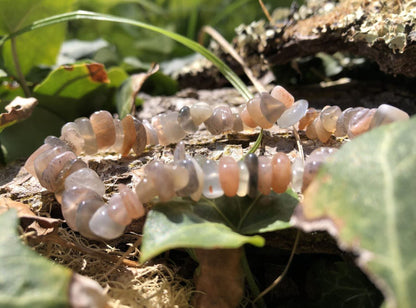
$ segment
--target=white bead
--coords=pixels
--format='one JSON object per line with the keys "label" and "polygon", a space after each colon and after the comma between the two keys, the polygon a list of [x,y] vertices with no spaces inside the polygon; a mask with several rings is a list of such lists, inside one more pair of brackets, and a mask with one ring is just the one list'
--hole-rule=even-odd
{"label": "white bead", "polygon": [[89,222],[89,227],[92,232],[97,236],[101,238],[109,240],[114,239],[122,235],[124,232],[125,227],[117,223],[110,218],[108,214],[109,205],[105,204],[98,209],[91,218]]}
{"label": "white bead", "polygon": [[302,99],[297,101],[291,106],[291,107],[284,111],[280,118],[277,120],[277,124],[282,128],[287,128],[294,125],[300,121],[305,115],[307,111],[308,107],[308,103],[306,100]]}
{"label": "white bead", "polygon": [[68,190],[74,187],[84,187],[94,191],[100,196],[104,195],[105,191],[105,187],[103,183],[100,179],[96,172],[91,169],[87,168],[83,168],[76,171],[67,177],[65,181],[65,190]]}

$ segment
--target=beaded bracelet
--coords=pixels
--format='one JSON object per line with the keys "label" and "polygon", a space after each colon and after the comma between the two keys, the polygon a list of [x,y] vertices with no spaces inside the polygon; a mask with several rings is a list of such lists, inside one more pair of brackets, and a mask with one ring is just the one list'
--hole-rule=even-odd
{"label": "beaded bracelet", "polygon": [[[312,108],[308,110],[308,103],[305,99],[294,102],[294,97],[281,86],[276,86],[270,94],[265,92],[257,95],[246,104],[239,113],[233,113],[228,106],[219,106],[213,109],[207,103],[199,102],[189,107],[184,107],[178,112],[169,112],[155,116],[151,122],[141,121],[128,114],[123,120],[114,119],[108,111],[97,111],[88,118],[83,117],[62,126],[60,138],[50,136],[46,138],[44,144],[29,157],[25,164],[26,171],[38,178],[41,185],[54,193],[69,227],[92,239],[113,239],[122,235],[126,226],[145,214],[143,205],[156,197],[161,201],[167,201],[176,196],[189,196],[196,202],[203,196],[212,199],[222,196],[249,196],[253,198],[259,193],[266,195],[273,191],[283,194],[290,184],[297,192],[308,185],[322,162],[337,149],[321,148],[314,150],[305,162],[297,160],[292,164],[287,155],[278,151],[272,158],[250,154],[237,163],[232,157],[223,157],[218,161],[186,157],[184,144],[180,140],[189,132],[195,132],[203,122],[210,133],[216,135],[231,131],[238,131],[259,126],[265,129],[272,127],[275,122],[283,129],[299,123],[299,129],[304,130],[309,138],[326,142],[333,133],[336,137],[346,136],[353,137],[380,125],[409,118],[408,113],[389,105],[381,105],[378,109],[349,108],[342,112],[338,106],[328,106],[319,111]],[[106,204],[103,199],[105,188],[99,177],[78,155],[82,153],[94,154],[100,151],[114,151],[126,157],[132,148],[136,155],[141,155],[147,145],[178,143],[172,164],[153,161],[144,168],[145,176],[135,188],[135,193],[122,183],[118,187],[119,193],[113,194]]]}

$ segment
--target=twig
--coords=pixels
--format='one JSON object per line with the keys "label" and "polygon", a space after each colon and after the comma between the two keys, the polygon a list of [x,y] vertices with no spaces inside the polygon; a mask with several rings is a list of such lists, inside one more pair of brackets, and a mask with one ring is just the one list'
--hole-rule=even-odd
{"label": "twig", "polygon": [[269,13],[262,0],[258,0],[261,7],[263,11],[263,12],[271,25],[273,22],[271,17]]}

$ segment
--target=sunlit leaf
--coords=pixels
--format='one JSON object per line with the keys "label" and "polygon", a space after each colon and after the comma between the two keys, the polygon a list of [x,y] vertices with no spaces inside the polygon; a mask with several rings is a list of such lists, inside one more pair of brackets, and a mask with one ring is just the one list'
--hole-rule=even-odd
{"label": "sunlit leaf", "polygon": [[305,194],[303,210],[303,217],[298,217],[299,225],[309,230],[328,228],[338,239],[342,247],[353,250],[361,256],[360,264],[384,293],[388,307],[413,307],[412,291],[416,288],[416,272],[414,264],[416,230],[413,226],[416,219],[415,194],[416,180],[416,139],[413,133],[416,129],[416,118],[412,118],[408,121],[397,123],[375,129],[346,144],[334,155],[333,160],[325,165],[317,180],[310,185]]}
{"label": "sunlit leaf", "polygon": [[33,110],[38,103],[35,98],[28,98],[16,97],[12,102],[5,107],[7,112],[3,113],[0,113],[0,134],[3,129],[16,123],[23,120],[27,119],[32,114]]}
{"label": "sunlit leaf", "polygon": [[[33,66],[37,65],[51,65],[55,63],[60,46],[64,39],[65,35],[65,25],[59,25],[44,30],[27,33],[15,38],[16,48],[21,70],[25,76]],[[11,0],[2,0],[0,3],[0,34],[6,34],[11,33],[39,19],[59,13],[64,13],[72,9],[74,0],[63,1],[47,0],[19,0],[18,2]],[[15,64],[13,60],[11,43],[9,40],[3,47],[3,56],[6,69],[12,74],[16,76]]]}
{"label": "sunlit leaf", "polygon": [[0,216],[0,273],[0,307],[60,307],[69,306],[68,290],[72,279],[72,273],[70,270],[55,264],[38,255],[33,251],[23,245],[17,234],[17,216],[15,210],[10,210]]}

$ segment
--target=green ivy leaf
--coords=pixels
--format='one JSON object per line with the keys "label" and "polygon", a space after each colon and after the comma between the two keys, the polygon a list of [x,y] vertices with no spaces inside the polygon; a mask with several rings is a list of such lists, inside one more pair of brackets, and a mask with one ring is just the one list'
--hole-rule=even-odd
{"label": "green ivy leaf", "polygon": [[[54,64],[61,44],[64,41],[66,25],[63,24],[52,27],[27,33],[15,38],[17,53],[22,73],[26,75],[34,66],[39,64],[48,65]],[[0,34],[9,34],[39,19],[56,14],[71,11],[74,0],[63,1],[47,0],[19,0],[18,2],[11,0],[4,0],[0,2]],[[16,71],[12,55],[11,42],[7,41],[3,47],[3,56],[6,69],[12,74],[16,76]]]}
{"label": "green ivy leaf", "polygon": [[360,263],[384,293],[388,307],[413,307],[412,291],[416,288],[416,272],[414,257],[416,253],[414,242],[416,238],[416,230],[413,226],[416,219],[415,194],[416,180],[416,139],[413,133],[416,129],[416,118],[414,117],[408,121],[392,124],[375,129],[357,138],[343,146],[325,166],[319,176],[306,191],[303,209],[303,216],[298,224],[311,230],[324,228],[323,220],[330,219],[333,225],[328,229],[336,235],[341,246],[358,252],[362,258]]}
{"label": "green ivy leaf", "polygon": [[174,200],[170,202],[157,204],[148,214],[144,228],[143,240],[141,249],[142,253],[141,260],[143,262],[165,251],[175,248],[236,248],[248,243],[261,247],[264,243],[264,239],[259,236],[247,236],[242,234],[249,234],[272,231],[290,227],[288,221],[297,203],[296,199],[287,194],[277,194],[273,193],[268,196],[260,196],[254,200],[248,197],[241,198],[237,197],[232,198],[224,196],[214,200],[202,199],[196,203],[188,199]]}
{"label": "green ivy leaf", "polygon": [[33,251],[23,245],[16,232],[17,224],[17,216],[15,210],[9,210],[0,216],[0,273],[0,307],[64,307],[69,306],[68,290],[73,274],[70,270],[55,264],[40,256]]}

